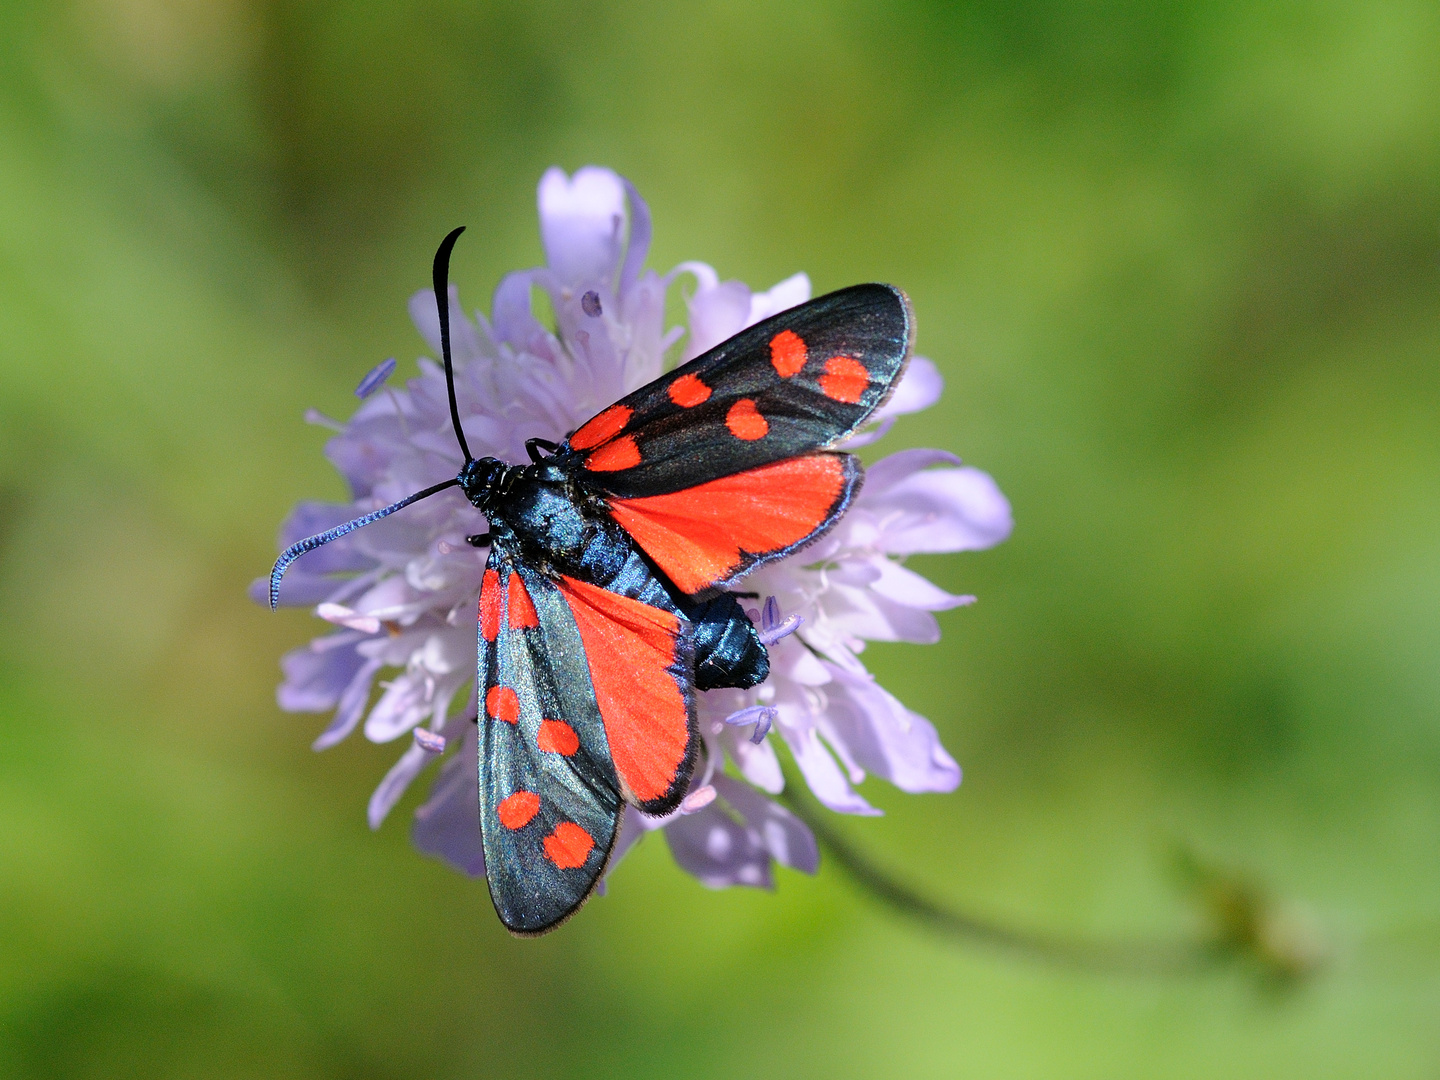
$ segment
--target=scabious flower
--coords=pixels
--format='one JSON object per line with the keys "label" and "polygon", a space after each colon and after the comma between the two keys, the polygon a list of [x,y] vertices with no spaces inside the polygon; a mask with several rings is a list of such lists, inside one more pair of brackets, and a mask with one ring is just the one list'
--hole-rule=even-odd
{"label": "scabious flower", "polygon": [[[910,792],[953,790],[961,773],[929,723],[876,683],[860,659],[867,640],[934,643],[940,634],[933,613],[974,600],[947,593],[902,564],[909,554],[981,549],[1002,541],[1011,529],[1009,505],[989,476],[941,450],[906,450],[870,465],[861,493],[841,523],[817,543],[752,574],[741,588],[760,597],[748,611],[770,645],[771,675],[759,688],[699,694],[699,723],[708,752],[679,811],[654,819],[627,808],[616,857],[650,831],[662,828],[677,863],[708,886],[770,885],[774,861],[813,873],[819,862],[814,836],[794,815],[771,799],[785,782],[772,740],[782,738],[815,797],[834,811],[877,814],[854,788],[869,771]],[[697,262],[682,263],[663,277],[644,267],[651,234],[650,213],[632,184],[611,171],[589,166],[570,176],[551,168],[538,185],[540,228],[547,265],[510,274],[496,288],[490,317],[466,318],[452,285],[449,300],[458,408],[472,452],[514,462],[524,460],[526,438],[560,440],[601,409],[661,374],[672,346],[685,337],[681,359],[691,359],[747,326],[809,299],[810,280],[800,273],[759,294]],[[278,702],[284,710],[334,713],[313,746],[327,749],[360,728],[375,743],[412,737],[369,801],[368,822],[377,829],[409,785],[432,763],[442,762],[428,799],[415,813],[414,843],[472,876],[485,873],[477,811],[476,606],[486,555],[464,539],[487,530],[484,517],[454,488],[341,538],[297,561],[280,590],[281,604],[309,607],[337,629],[284,656]],[[336,430],[325,451],[352,489],[351,503],[300,503],[281,528],[280,548],[457,474],[462,463],[451,431],[444,371],[433,360],[421,359],[419,375],[398,388],[386,384],[396,364],[388,359],[361,380],[361,406],[344,425],[312,411],[308,419]],[[943,385],[932,362],[915,356],[891,399],[847,445],[852,448],[879,439],[900,415],[930,407]],[[409,303],[416,328],[439,355],[439,322],[431,292],[421,291]],[[692,279],[687,327],[665,328],[666,293],[682,278]],[[553,329],[537,319],[531,298],[543,290],[555,319]],[[251,596],[264,603],[268,581],[254,584]]]}

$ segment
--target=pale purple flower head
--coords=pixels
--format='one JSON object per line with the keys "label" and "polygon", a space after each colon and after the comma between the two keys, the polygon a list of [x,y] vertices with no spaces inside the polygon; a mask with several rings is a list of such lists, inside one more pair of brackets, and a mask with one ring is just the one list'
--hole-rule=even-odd
{"label": "pale purple flower head", "polygon": [[[934,612],[970,603],[975,598],[949,594],[904,565],[907,555],[980,549],[999,543],[1011,530],[1010,506],[990,477],[943,450],[906,450],[872,464],[851,511],[822,541],[753,573],[741,587],[764,598],[748,611],[770,647],[771,675],[759,688],[698,694],[700,729],[709,751],[678,811],[653,819],[627,807],[616,858],[648,832],[662,829],[678,864],[708,886],[770,885],[775,861],[812,873],[819,863],[815,839],[795,816],[770,798],[785,783],[773,741],[783,739],[814,796],[834,811],[878,814],[854,787],[870,772],[909,792],[952,791],[961,775],[931,724],[874,681],[860,658],[868,640],[934,643],[940,635]],[[600,409],[655,378],[672,362],[694,357],[745,327],[809,299],[810,280],[800,273],[759,294],[697,262],[684,262],[663,277],[644,267],[651,235],[650,211],[629,181],[608,170],[588,166],[570,176],[552,167],[538,185],[540,229],[547,265],[507,275],[496,289],[490,316],[466,317],[451,286],[450,313],[458,408],[472,453],[521,462],[528,437],[559,441]],[[484,518],[457,490],[448,490],[313,551],[294,565],[280,590],[280,604],[312,607],[335,630],[284,656],[278,702],[283,709],[334,714],[313,745],[325,750],[359,727],[375,743],[406,739],[404,751],[370,798],[368,820],[376,829],[414,778],[438,760],[439,773],[413,824],[416,845],[474,876],[485,873],[479,833],[475,710],[476,614],[485,556],[464,538],[487,530]],[[310,419],[337,429],[325,451],[353,490],[348,504],[300,503],[281,528],[280,548],[456,475],[462,462],[451,430],[444,372],[422,357],[418,375],[399,388],[388,385],[394,361],[381,363],[359,383],[360,407],[343,426],[312,412]],[[915,356],[891,400],[847,444],[848,449],[880,439],[900,415],[928,408],[941,395],[942,379],[931,361]],[[409,304],[418,331],[439,354],[439,323],[431,292],[422,291]],[[666,292],[682,277],[691,279],[687,326],[665,327]],[[555,325],[542,324],[531,307],[537,287],[548,299]],[[252,586],[253,598],[264,603],[268,581]]]}

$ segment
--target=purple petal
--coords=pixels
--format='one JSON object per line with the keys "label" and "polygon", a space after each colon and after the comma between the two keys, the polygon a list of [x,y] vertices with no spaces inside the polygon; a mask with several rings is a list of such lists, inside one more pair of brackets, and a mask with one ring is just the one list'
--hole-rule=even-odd
{"label": "purple petal", "polygon": [[727,739],[726,746],[745,779],[751,784],[775,795],[783,789],[784,781],[778,758],[770,742],[764,741],[757,745],[748,738]]}
{"label": "purple petal", "polygon": [[[574,401],[599,394],[606,400],[620,389],[620,361],[615,341],[605,324],[616,322],[613,318],[599,324],[584,312],[582,305],[583,294],[568,286],[556,284],[554,277],[547,275],[543,280],[549,294],[559,337],[570,345],[570,350],[578,362],[568,377],[570,395]],[[598,307],[614,316],[619,305],[607,281],[598,289]]]}
{"label": "purple petal", "polygon": [[817,657],[796,637],[781,640],[770,652],[772,673],[780,675],[801,686],[820,686],[830,681],[829,672]]}
{"label": "purple petal", "polygon": [[771,858],[759,835],[733,819],[715,802],[692,815],[675,817],[665,825],[664,834],[677,864],[709,888],[722,888],[737,885],[772,888]]}
{"label": "purple petal", "polygon": [[717,789],[711,784],[705,784],[691,790],[683,799],[678,811],[682,815],[691,815],[697,813],[713,802],[717,796]]}
{"label": "purple petal", "polygon": [[380,621],[373,616],[360,614],[341,604],[326,602],[318,605],[315,612],[317,616],[332,624],[356,630],[368,635],[377,634],[380,629]]}
{"label": "purple petal", "polygon": [[842,633],[844,637],[883,641],[905,641],[920,644],[932,644],[940,639],[939,624],[928,611],[892,600],[869,588],[854,588],[833,584],[825,601],[833,632]]}
{"label": "purple petal", "polygon": [[412,322],[428,346],[436,356],[440,356],[442,351],[438,314],[434,299],[434,293],[430,288],[415,292],[410,298],[407,305]]}
{"label": "purple petal", "polygon": [[969,467],[914,471],[905,467],[929,454],[938,461],[941,451],[904,451],[883,460],[867,471],[867,486],[858,502],[864,509],[887,523],[882,536],[882,547],[890,553],[943,552],[986,549],[1002,541],[1010,534],[1013,523],[1009,504],[991,477],[981,470]]}
{"label": "purple petal", "polygon": [[367,738],[376,743],[384,743],[403,735],[425,719],[433,711],[433,701],[427,697],[422,678],[408,674],[400,674],[392,681],[366,719],[364,730]]}
{"label": "purple petal", "polygon": [[352,601],[351,605],[357,612],[383,620],[392,620],[405,623],[426,611],[432,595],[411,585],[402,575],[397,574],[381,580]]}
{"label": "purple petal", "polygon": [[876,641],[901,641],[916,644],[936,644],[941,636],[938,622],[930,612],[871,593],[866,597],[862,615],[859,611],[843,620],[843,625],[857,636]]}
{"label": "purple petal", "polygon": [[876,562],[868,559],[857,559],[853,558],[844,560],[827,572],[828,583],[832,585],[845,585],[857,587],[867,587],[880,580],[883,572]]}
{"label": "purple petal", "polygon": [[421,749],[433,755],[442,754],[446,748],[447,742],[445,736],[423,727],[418,727],[413,730],[414,741]]}
{"label": "purple petal", "polygon": [[919,574],[889,559],[876,560],[881,569],[881,575],[870,586],[875,592],[888,599],[907,606],[928,611],[940,611],[970,604],[975,601],[975,596],[951,594],[935,585]]}
{"label": "purple petal", "polygon": [[508,343],[518,350],[535,351],[535,343],[548,340],[548,333],[533,314],[532,293],[536,278],[542,273],[536,269],[509,273],[505,276],[495,290],[492,302],[492,329],[498,340]]}
{"label": "purple petal", "polygon": [[812,793],[827,807],[838,812],[878,817],[881,813],[853,790],[828,749],[823,746],[815,729],[810,727],[794,738],[786,733],[786,742]]}
{"label": "purple petal", "polygon": [[333,634],[289,652],[280,660],[284,679],[277,689],[277,702],[280,708],[289,712],[321,712],[334,708],[358,671],[366,664],[353,647],[333,647],[329,643],[345,639],[356,642],[362,640],[361,634]]}
{"label": "purple petal", "polygon": [[625,216],[626,188],[619,176],[608,169],[586,166],[568,178],[560,168],[552,167],[542,177],[538,189],[541,238],[548,265],[561,283],[568,285],[599,281],[611,282],[620,262],[621,229]]}
{"label": "purple petal", "polygon": [[744,325],[749,326],[807,301],[811,295],[811,281],[805,273],[801,272],[781,281],[767,291],[751,295],[749,309]]}
{"label": "purple petal", "polygon": [[842,441],[839,446],[847,450],[853,450],[872,444],[885,436],[893,426],[897,418],[895,415],[881,416],[878,413],[872,417],[872,422],[865,425],[858,431]]}
{"label": "purple petal", "polygon": [[829,664],[835,681],[830,693],[826,719],[850,757],[863,768],[909,792],[949,792],[961,782],[961,769],[940,743],[937,732],[927,719],[909,710],[869,677]]}
{"label": "purple petal", "polygon": [[927,409],[938,401],[943,391],[944,381],[937,367],[929,358],[913,355],[891,398],[875,414],[877,418],[907,414]]}
{"label": "purple petal", "polygon": [[410,784],[426,766],[436,759],[418,744],[412,744],[389,771],[371,796],[367,810],[367,817],[371,830],[378,829],[394,805],[403,795]]}
{"label": "purple petal", "polygon": [[862,490],[864,495],[876,495],[884,493],[914,473],[938,465],[961,466],[963,461],[951,452],[937,449],[916,448],[899,451],[883,458],[866,468],[865,486]]}
{"label": "purple petal", "polygon": [[719,795],[744,818],[748,828],[757,834],[761,842],[775,859],[783,864],[810,874],[817,872],[819,861],[819,852],[814,836],[803,822],[788,810],[762,795],[746,784],[722,774],[717,774],[712,781]]}
{"label": "purple petal", "polygon": [[[396,447],[388,440],[378,438],[361,428],[330,438],[324,449],[325,456],[343,477],[357,501],[373,498],[375,484],[389,468],[396,454]],[[361,510],[352,504],[346,507],[350,512],[348,518],[360,516]],[[393,406],[388,395],[374,400],[377,405]],[[321,550],[331,551],[342,550],[337,540]],[[381,501],[378,505],[384,505],[394,499]],[[297,540],[314,533],[304,533]]]}
{"label": "purple petal", "polygon": [[486,874],[479,819],[477,748],[478,739],[474,725],[466,725],[471,729],[465,734],[460,752],[445,761],[425,803],[416,810],[411,839],[419,850],[443,860],[469,876],[482,877]]}
{"label": "purple petal", "polygon": [[359,722],[369,698],[373,679],[383,665],[380,660],[367,660],[356,672],[340,697],[336,712],[330,723],[311,745],[316,752],[324,750],[348,737]]}
{"label": "purple petal", "polygon": [[629,236],[620,282],[620,292],[622,296],[629,293],[639,279],[651,243],[652,229],[651,215],[647,204],[632,183],[624,177],[620,177],[625,190],[629,211]]}
{"label": "purple petal", "polygon": [[745,327],[750,308],[750,292],[742,282],[726,281],[707,286],[703,285],[688,301],[690,332],[683,359],[689,360],[728,339]]}
{"label": "purple petal", "polygon": [[665,327],[665,307],[669,279],[658,276],[653,270],[646,270],[628,290],[619,297],[620,316],[630,327],[629,342],[622,371],[622,387],[627,393],[650,381],[660,373],[664,354],[684,333],[683,326]]}

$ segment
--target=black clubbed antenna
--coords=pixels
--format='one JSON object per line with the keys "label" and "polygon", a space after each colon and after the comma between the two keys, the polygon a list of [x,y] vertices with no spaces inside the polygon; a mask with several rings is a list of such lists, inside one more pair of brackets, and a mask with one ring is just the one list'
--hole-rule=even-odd
{"label": "black clubbed antenna", "polygon": [[[269,601],[273,611],[278,605],[280,583],[288,567],[300,556],[419,501],[452,487],[460,486],[462,480],[458,476],[419,491],[390,505],[361,516],[329,530],[303,539],[293,544],[282,553],[272,568],[269,584]],[[457,439],[467,465],[474,460],[468,448],[460,422],[454,383],[450,341],[448,288],[448,269],[451,252],[459,236],[464,230],[463,226],[455,229],[444,238],[435,256],[433,268],[433,281],[440,327],[442,349],[452,421]]]}
{"label": "black clubbed antenna", "polygon": [[282,553],[273,566],[269,584],[269,601],[272,611],[278,607],[280,583],[288,567],[299,557],[355,530],[387,516],[413,503],[460,484],[459,477],[432,486],[404,498],[395,503],[344,523],[325,532],[308,537],[293,544]]}
{"label": "black clubbed antenna", "polygon": [[451,352],[449,317],[448,272],[450,257],[454,246],[465,226],[456,228],[443,239],[436,253],[433,265],[433,283],[440,328],[442,353],[447,383],[450,410],[455,434],[466,463],[474,460],[468,448],[460,421],[456,397]]}

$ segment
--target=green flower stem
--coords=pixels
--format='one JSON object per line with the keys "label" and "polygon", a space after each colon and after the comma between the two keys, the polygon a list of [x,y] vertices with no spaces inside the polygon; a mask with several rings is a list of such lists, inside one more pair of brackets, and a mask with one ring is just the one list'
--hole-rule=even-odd
{"label": "green flower stem", "polygon": [[1100,973],[1157,976],[1177,976],[1197,974],[1244,957],[1256,962],[1266,975],[1292,977],[1308,973],[1276,958],[1273,951],[1255,947],[1257,936],[1249,928],[1239,933],[1225,921],[1232,913],[1211,912],[1205,903],[1207,918],[1215,926],[1213,935],[1191,939],[1129,939],[1105,940],[1065,936],[1015,927],[939,904],[897,880],[864,855],[832,825],[833,816],[822,809],[787,768],[786,784],[780,798],[811,830],[832,860],[843,868],[863,891],[890,909],[954,939],[981,945],[1039,962]]}

